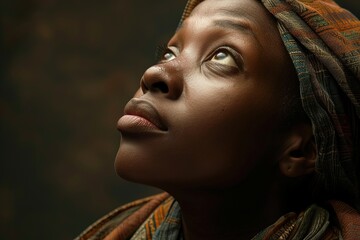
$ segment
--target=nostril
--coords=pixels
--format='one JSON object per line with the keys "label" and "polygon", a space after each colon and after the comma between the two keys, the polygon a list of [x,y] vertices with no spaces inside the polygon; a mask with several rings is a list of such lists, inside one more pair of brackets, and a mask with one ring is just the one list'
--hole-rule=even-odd
{"label": "nostril", "polygon": [[169,91],[169,89],[165,82],[159,81],[161,82],[157,82],[152,85],[152,87],[154,90],[157,89],[161,91],[163,93],[168,93]]}

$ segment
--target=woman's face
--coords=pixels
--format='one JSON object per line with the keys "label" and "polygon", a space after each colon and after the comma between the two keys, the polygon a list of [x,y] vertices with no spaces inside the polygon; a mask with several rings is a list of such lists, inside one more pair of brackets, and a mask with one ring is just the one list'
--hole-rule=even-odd
{"label": "woman's face", "polygon": [[118,128],[122,135],[120,146],[116,159],[115,166],[119,175],[129,180],[157,186],[165,189],[174,187],[191,188],[203,187],[210,188],[226,187],[240,183],[256,165],[276,160],[284,139],[279,130],[285,92],[289,85],[294,83],[293,67],[281,41],[275,22],[261,4],[253,0],[206,0],[197,6],[171,39],[160,61],[145,71],[140,83],[140,89],[125,108],[125,114],[118,122]]}

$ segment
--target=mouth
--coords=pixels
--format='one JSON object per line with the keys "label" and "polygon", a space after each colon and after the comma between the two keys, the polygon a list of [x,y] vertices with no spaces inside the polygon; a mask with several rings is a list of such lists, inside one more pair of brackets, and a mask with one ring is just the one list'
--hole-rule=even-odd
{"label": "mouth", "polygon": [[150,102],[137,98],[132,98],[126,105],[124,109],[124,114],[119,120],[117,124],[117,129],[122,132],[132,132],[136,133],[136,132],[159,131],[166,131],[168,130],[161,118],[160,115],[156,109]]}

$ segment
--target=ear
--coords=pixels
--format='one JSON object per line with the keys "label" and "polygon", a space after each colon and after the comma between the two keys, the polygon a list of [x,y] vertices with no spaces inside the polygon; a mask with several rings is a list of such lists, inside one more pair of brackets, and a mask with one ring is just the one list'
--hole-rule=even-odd
{"label": "ear", "polygon": [[290,177],[297,177],[309,174],[315,171],[315,164],[317,156],[317,151],[314,137],[311,125],[303,123],[294,127],[290,132],[285,141],[284,147],[282,152],[279,164],[280,170],[283,175]]}

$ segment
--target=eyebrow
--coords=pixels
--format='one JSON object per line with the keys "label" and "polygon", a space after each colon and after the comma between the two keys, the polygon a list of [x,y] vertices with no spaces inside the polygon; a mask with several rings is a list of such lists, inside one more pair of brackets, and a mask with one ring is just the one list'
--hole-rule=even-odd
{"label": "eyebrow", "polygon": [[261,46],[260,42],[253,30],[249,24],[243,21],[236,21],[221,19],[223,20],[214,20],[214,25],[218,27],[224,28],[233,29],[242,33],[248,34],[249,35],[255,39],[258,45],[259,44]]}
{"label": "eyebrow", "polygon": [[237,22],[229,20],[214,20],[214,22],[215,26],[224,27],[224,28],[228,28],[241,31],[243,32],[247,32],[253,35],[254,35],[253,31],[249,25],[241,22]]}

